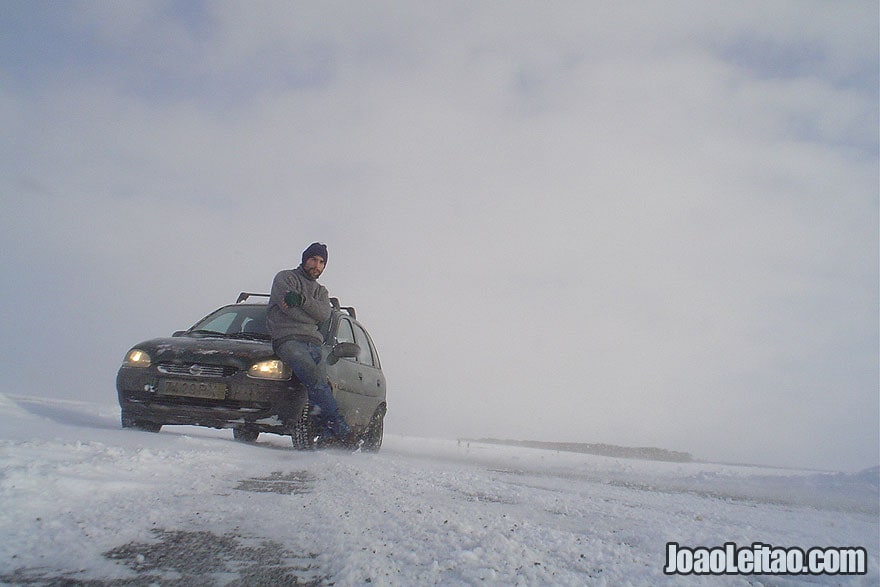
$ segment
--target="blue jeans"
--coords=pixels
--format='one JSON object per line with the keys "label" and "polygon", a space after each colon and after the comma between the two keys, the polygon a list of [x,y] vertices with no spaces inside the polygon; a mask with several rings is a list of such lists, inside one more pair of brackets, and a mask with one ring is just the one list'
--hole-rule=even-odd
{"label": "blue jeans", "polygon": [[321,354],[320,347],[313,343],[290,340],[278,346],[275,350],[280,359],[291,367],[295,376],[307,388],[312,420],[316,429],[316,433],[322,436],[331,435],[341,439],[346,437],[352,430],[339,411],[337,402],[333,396],[324,371],[321,367]]}

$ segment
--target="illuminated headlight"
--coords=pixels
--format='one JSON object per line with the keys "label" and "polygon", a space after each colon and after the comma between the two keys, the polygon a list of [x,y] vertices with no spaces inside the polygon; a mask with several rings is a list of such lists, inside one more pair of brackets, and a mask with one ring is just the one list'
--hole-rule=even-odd
{"label": "illuminated headlight", "polygon": [[130,367],[137,367],[142,368],[149,367],[151,363],[151,358],[148,353],[136,348],[129,351],[125,357],[123,364]]}
{"label": "illuminated headlight", "polygon": [[253,365],[248,371],[248,376],[261,379],[282,380],[287,380],[291,378],[292,373],[290,367],[280,360],[276,359],[259,362]]}

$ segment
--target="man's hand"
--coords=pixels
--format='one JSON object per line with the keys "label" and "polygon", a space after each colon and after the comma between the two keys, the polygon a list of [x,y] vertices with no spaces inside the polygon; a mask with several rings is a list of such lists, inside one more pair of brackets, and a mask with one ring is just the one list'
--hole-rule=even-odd
{"label": "man's hand", "polygon": [[284,303],[289,307],[298,307],[302,305],[303,301],[303,296],[298,293],[293,291],[289,291],[284,297]]}

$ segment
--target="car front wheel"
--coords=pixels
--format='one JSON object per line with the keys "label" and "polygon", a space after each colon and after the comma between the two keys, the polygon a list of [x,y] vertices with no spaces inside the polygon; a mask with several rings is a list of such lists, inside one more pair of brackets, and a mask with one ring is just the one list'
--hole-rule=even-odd
{"label": "car front wheel", "polygon": [[259,435],[258,431],[251,428],[243,427],[237,427],[233,429],[233,437],[238,441],[251,443],[256,441]]}
{"label": "car front wheel", "polygon": [[132,419],[130,415],[123,411],[121,415],[121,424],[123,428],[127,428],[134,429],[156,433],[160,432],[162,426],[163,425],[148,421],[137,421]]}
{"label": "car front wheel", "polygon": [[291,431],[292,443],[295,450],[313,450],[315,447],[315,438],[314,431],[309,412],[310,407],[308,401],[306,401],[300,416],[293,426]]}

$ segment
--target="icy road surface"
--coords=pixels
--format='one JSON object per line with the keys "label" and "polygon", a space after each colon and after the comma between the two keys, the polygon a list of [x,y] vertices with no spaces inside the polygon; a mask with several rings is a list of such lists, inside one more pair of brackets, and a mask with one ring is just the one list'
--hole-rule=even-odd
{"label": "icy road surface", "polygon": [[[694,463],[666,463],[388,435],[382,452],[373,455],[337,452],[297,453],[286,438],[263,434],[254,446],[233,441],[231,432],[172,426],[157,434],[119,429],[117,406],[0,395],[0,584],[9,585],[429,585],[727,585],[878,585],[878,469],[847,474]],[[868,574],[857,576],[665,576],[667,542],[690,546],[750,545],[756,542],[783,547],[860,546],[868,549]]]}

